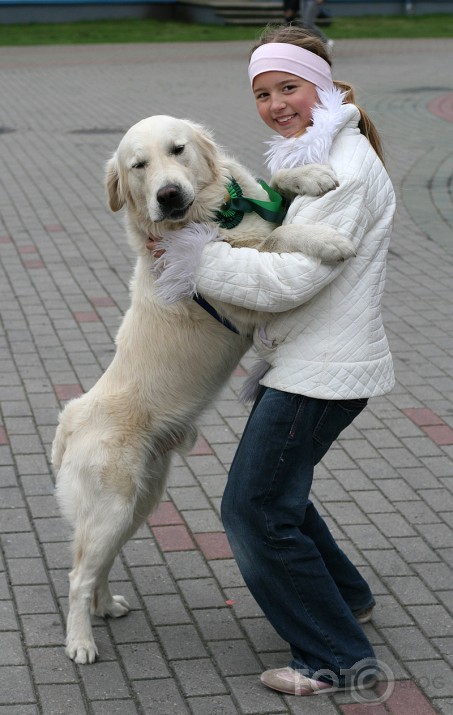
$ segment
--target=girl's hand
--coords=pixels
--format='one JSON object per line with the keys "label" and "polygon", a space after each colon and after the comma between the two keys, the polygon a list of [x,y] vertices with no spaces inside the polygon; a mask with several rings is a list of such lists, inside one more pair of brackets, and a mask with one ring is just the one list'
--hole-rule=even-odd
{"label": "girl's hand", "polygon": [[153,255],[157,258],[161,257],[165,252],[165,249],[160,249],[158,248],[159,240],[157,237],[150,236],[146,244],[146,248],[153,253]]}

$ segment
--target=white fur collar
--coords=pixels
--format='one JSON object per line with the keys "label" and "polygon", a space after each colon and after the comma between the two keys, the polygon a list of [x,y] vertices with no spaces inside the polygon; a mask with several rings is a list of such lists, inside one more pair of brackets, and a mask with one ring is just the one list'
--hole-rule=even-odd
{"label": "white fur collar", "polygon": [[271,173],[283,168],[292,168],[296,166],[315,163],[327,164],[329,154],[333,140],[341,127],[351,118],[351,109],[358,111],[353,104],[343,104],[345,93],[334,86],[331,90],[318,90],[319,101],[313,109],[313,124],[299,137],[286,138],[276,134],[270,141],[266,142],[270,147],[266,154],[266,162]]}

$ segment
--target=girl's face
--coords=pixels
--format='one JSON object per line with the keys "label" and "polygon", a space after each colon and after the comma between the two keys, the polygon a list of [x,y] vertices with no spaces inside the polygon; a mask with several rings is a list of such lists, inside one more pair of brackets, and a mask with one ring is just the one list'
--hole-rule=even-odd
{"label": "girl's face", "polygon": [[292,137],[303,133],[312,123],[312,109],[319,100],[316,88],[314,84],[297,76],[282,71],[270,71],[259,74],[255,79],[253,85],[253,91],[258,111],[264,122],[273,130],[285,137]]}

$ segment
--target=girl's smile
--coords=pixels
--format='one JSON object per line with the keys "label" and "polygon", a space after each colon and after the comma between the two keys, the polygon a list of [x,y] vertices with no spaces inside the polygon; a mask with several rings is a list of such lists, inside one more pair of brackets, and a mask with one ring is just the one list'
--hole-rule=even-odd
{"label": "girl's smile", "polygon": [[318,101],[317,91],[314,84],[297,76],[285,72],[275,71],[269,71],[261,74],[256,77],[253,84],[253,90],[258,111],[262,119],[269,127],[285,137],[292,137],[303,133],[312,122],[312,111],[314,106]]}

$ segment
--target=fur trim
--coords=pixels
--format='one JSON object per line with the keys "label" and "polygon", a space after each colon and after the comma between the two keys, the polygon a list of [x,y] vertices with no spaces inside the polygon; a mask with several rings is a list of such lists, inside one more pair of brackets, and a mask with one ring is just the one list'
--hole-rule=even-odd
{"label": "fur trim", "polygon": [[330,90],[318,90],[319,101],[313,109],[313,123],[301,136],[288,138],[277,135],[267,142],[270,148],[265,154],[266,162],[271,173],[284,168],[292,168],[297,166],[315,163],[328,164],[329,154],[334,137],[340,127],[344,124],[345,116],[350,110],[351,105],[342,103],[346,93],[334,87]]}
{"label": "fur trim", "polygon": [[159,240],[159,248],[165,249],[165,253],[154,262],[152,271],[157,278],[155,285],[157,296],[168,305],[184,298],[192,297],[196,292],[196,286],[194,276],[201,259],[201,255],[204,247],[209,242],[219,240],[218,227],[207,224],[191,223],[183,229],[165,232],[163,238]]}

